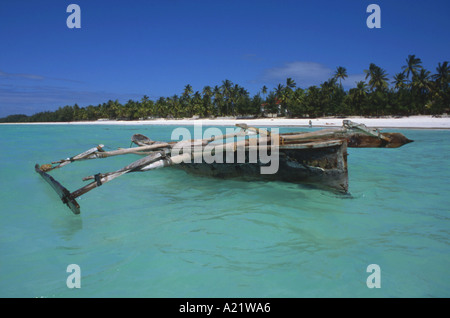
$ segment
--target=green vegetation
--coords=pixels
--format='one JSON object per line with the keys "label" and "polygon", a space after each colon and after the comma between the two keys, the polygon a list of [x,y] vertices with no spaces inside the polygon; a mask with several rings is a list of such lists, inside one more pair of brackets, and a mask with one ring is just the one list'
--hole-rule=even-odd
{"label": "green vegetation", "polygon": [[286,83],[280,84],[270,92],[266,86],[262,87],[261,91],[252,97],[246,89],[225,79],[220,86],[205,86],[201,92],[193,90],[191,85],[187,84],[180,96],[162,97],[154,101],[145,96],[139,101],[129,100],[125,105],[111,100],[97,106],[78,107],[78,105],[61,107],[55,111],[41,112],[31,116],[21,115],[13,115],[0,119],[0,122],[60,122],[97,120],[101,118],[131,120],[153,118],[182,118],[196,116],[202,118],[222,116],[262,116],[266,113],[276,113],[280,116],[295,117],[344,116],[377,116],[396,115],[405,116],[422,114],[437,115],[450,111],[449,67],[448,62],[439,63],[433,75],[422,67],[422,61],[414,55],[409,55],[400,73],[395,74],[393,83],[388,83],[388,75],[385,70],[372,63],[365,72],[365,81],[357,82],[355,87],[347,91],[343,90],[342,81],[348,77],[346,68],[338,66],[333,77],[318,86],[312,86],[306,89],[298,87],[292,78],[287,78]]}

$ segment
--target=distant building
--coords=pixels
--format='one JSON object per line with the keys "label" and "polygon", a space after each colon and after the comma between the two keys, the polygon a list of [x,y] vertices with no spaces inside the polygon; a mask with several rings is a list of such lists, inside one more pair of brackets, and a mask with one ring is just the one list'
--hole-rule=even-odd
{"label": "distant building", "polygon": [[268,111],[269,105],[271,103],[262,103],[260,109],[262,116],[267,117],[277,117],[277,115],[281,114],[281,105],[282,107],[281,100],[280,100],[276,98],[275,99],[274,101],[277,109],[277,114],[272,113],[268,113],[269,109]]}

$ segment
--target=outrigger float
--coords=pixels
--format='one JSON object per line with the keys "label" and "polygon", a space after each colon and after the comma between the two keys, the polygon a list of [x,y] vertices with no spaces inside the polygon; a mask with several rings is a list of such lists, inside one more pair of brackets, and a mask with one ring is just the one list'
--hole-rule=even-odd
{"label": "outrigger float", "polygon": [[[344,193],[348,191],[347,147],[360,148],[396,148],[412,142],[401,133],[382,133],[377,129],[369,128],[362,124],[357,124],[345,119],[342,127],[320,130],[312,132],[299,132],[274,134],[267,130],[250,127],[245,124],[237,124],[241,131],[204,139],[197,139],[178,142],[156,142],[141,134],[132,135],[131,141],[138,146],[106,152],[103,145],[99,145],[73,157],[42,165],[36,164],[35,169],[52,187],[74,214],[80,214],[80,207],[76,200],[80,196],[118,177],[131,172],[142,172],[165,167],[175,167],[198,174],[221,178],[232,178],[236,177],[252,180],[256,179],[277,180],[300,183],[311,183]],[[101,173],[83,178],[83,181],[93,180],[92,182],[72,193],[47,173],[76,161],[103,158],[128,154],[136,154],[144,157],[114,172]],[[253,151],[277,154],[278,168],[274,173],[261,173],[263,167],[267,167],[267,162],[255,158]],[[209,161],[205,159],[205,152],[223,160]],[[224,160],[230,153],[233,160]],[[223,141],[231,138],[235,141],[224,143]]]}

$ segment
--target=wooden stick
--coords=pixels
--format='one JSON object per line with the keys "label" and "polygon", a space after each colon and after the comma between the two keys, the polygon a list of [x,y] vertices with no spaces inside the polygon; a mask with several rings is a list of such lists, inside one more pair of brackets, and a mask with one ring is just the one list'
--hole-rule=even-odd
{"label": "wooden stick", "polygon": [[54,164],[58,164],[58,165],[54,167],[50,165],[44,165],[40,168],[44,171],[50,171],[54,169],[60,168],[64,166],[73,162],[73,161],[82,160],[88,157],[97,152],[103,152],[103,147],[105,146],[101,144],[96,147],[89,149],[86,151],[73,157],[58,161],[54,162],[51,163]]}
{"label": "wooden stick", "polygon": [[55,191],[58,195],[64,204],[66,204],[71,210],[74,214],[79,214],[80,212],[80,207],[76,200],[71,198],[70,195],[71,195],[69,190],[68,190],[64,187],[51,176],[42,170],[40,168],[38,164],[36,164],[35,167],[35,171],[40,174],[43,179],[50,184],[50,185]]}
{"label": "wooden stick", "polygon": [[[153,154],[138,160],[123,168],[114,172],[113,172],[86,177],[82,180],[90,180],[95,179],[97,180],[71,193],[71,198],[74,199],[92,190],[93,189],[118,177],[129,172],[147,171],[161,168],[178,164],[199,158],[203,155],[203,150],[199,152],[188,152],[174,156],[168,157],[161,153]],[[239,141],[222,144],[212,147],[212,150],[217,151],[226,151],[228,148],[235,152],[238,147],[245,147],[249,145],[249,140],[243,140]],[[271,137],[262,137],[260,142],[263,140],[267,142]]]}
{"label": "wooden stick", "polygon": [[[318,141],[306,143],[298,144],[294,144],[280,145],[274,148],[277,149],[283,150],[290,149],[311,149],[328,147],[337,146],[341,145],[344,141],[343,139],[335,139],[337,140]],[[264,146],[261,145],[257,146],[249,146],[248,149],[256,149],[260,150],[265,149],[273,149],[273,145],[266,145]]]}
{"label": "wooden stick", "polygon": [[[236,136],[242,135],[243,131],[237,132],[239,133],[226,134],[205,139],[191,140],[176,142],[157,142],[151,141],[148,137],[138,134],[133,135],[132,142],[143,145],[142,146],[131,148],[126,148],[110,151],[105,151],[102,149],[105,145],[100,145],[94,148],[92,148],[78,155],[65,159],[53,162],[51,164],[58,164],[57,166],[47,165],[40,166],[43,171],[50,171],[57,168],[60,168],[75,161],[91,159],[105,158],[113,156],[128,154],[136,154],[149,155],[148,151],[151,150],[173,147],[175,145],[182,147],[189,145],[192,147],[199,146],[204,146],[213,141],[230,138]],[[142,143],[141,140],[147,140],[149,144]],[[139,135],[139,138],[135,137]]]}
{"label": "wooden stick", "polygon": [[[74,199],[124,174],[131,172],[146,171],[174,165],[184,162],[189,162],[190,160],[199,158],[204,155],[205,146],[214,140],[225,139],[239,134],[235,133],[200,140],[194,140],[177,143],[163,143],[124,149],[107,152],[99,152],[101,147],[97,148],[93,148],[81,154],[60,163],[60,166],[74,161],[97,157],[102,158],[110,156],[131,153],[138,153],[156,149],[167,148],[171,150],[177,144],[183,146],[188,145],[190,150],[194,149],[194,152],[190,151],[174,156],[168,157],[165,151],[153,152],[149,155],[134,162],[114,172],[85,177],[84,180],[96,180],[79,189],[71,193],[63,187],[55,180],[36,166],[36,171],[40,173],[57,191],[64,203],[68,204],[71,209],[74,213],[79,213],[79,206]],[[240,141],[221,144],[211,147],[215,152],[229,150],[236,151],[238,147],[248,147],[250,140],[242,140]],[[271,137],[258,138],[257,143],[269,142]],[[197,146],[201,146],[202,151],[195,152]]]}
{"label": "wooden stick", "polygon": [[93,189],[122,175],[129,172],[138,171],[143,167],[155,161],[162,159],[164,154],[158,153],[156,154],[152,154],[146,157],[140,159],[114,172],[103,174],[99,174],[95,176],[85,178],[86,180],[91,179],[95,179],[97,180],[71,193],[70,198],[74,199],[92,190]]}
{"label": "wooden stick", "polygon": [[344,128],[338,128],[334,129],[325,129],[317,131],[304,133],[300,134],[290,135],[281,135],[281,137],[285,140],[299,140],[306,139],[321,138],[333,136],[338,136],[338,135],[346,133],[348,131]]}
{"label": "wooden stick", "polygon": [[172,145],[168,143],[159,143],[156,144],[145,146],[130,148],[119,149],[114,151],[105,151],[101,148],[105,147],[102,144],[95,148],[92,148],[85,152],[76,156],[62,160],[51,163],[54,164],[59,164],[53,168],[51,165],[42,165],[41,170],[44,166],[44,171],[50,171],[57,168],[60,168],[75,161],[91,159],[105,158],[125,154],[138,154],[149,155],[148,150],[152,150],[169,147]]}

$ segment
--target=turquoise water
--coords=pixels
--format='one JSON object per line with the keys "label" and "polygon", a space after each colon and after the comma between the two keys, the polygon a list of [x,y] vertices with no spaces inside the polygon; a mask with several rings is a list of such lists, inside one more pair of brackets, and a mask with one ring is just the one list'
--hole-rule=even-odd
{"label": "turquoise water", "polygon": [[[449,169],[450,131],[436,130],[397,130],[416,142],[397,149],[349,149],[349,180],[351,196],[338,195],[322,190],[281,182],[249,182],[233,180],[221,180],[189,175],[183,171],[167,168],[150,172],[125,175],[80,198],[81,215],[74,215],[60,201],[49,185],[34,172],[34,166],[74,155],[103,142],[107,150],[130,146],[131,134],[142,133],[156,140],[169,140],[173,127],[148,126],[0,125],[1,140],[0,169],[1,182],[0,197],[0,297],[450,297],[450,251],[449,240],[450,220]],[[52,172],[53,176],[72,191],[83,185],[81,177],[116,170],[140,157],[131,155],[76,163]],[[381,269],[381,289],[369,289],[366,284],[368,264],[378,264]],[[65,283],[69,275],[66,271],[68,264],[78,264],[81,269],[81,288],[69,289]]]}

